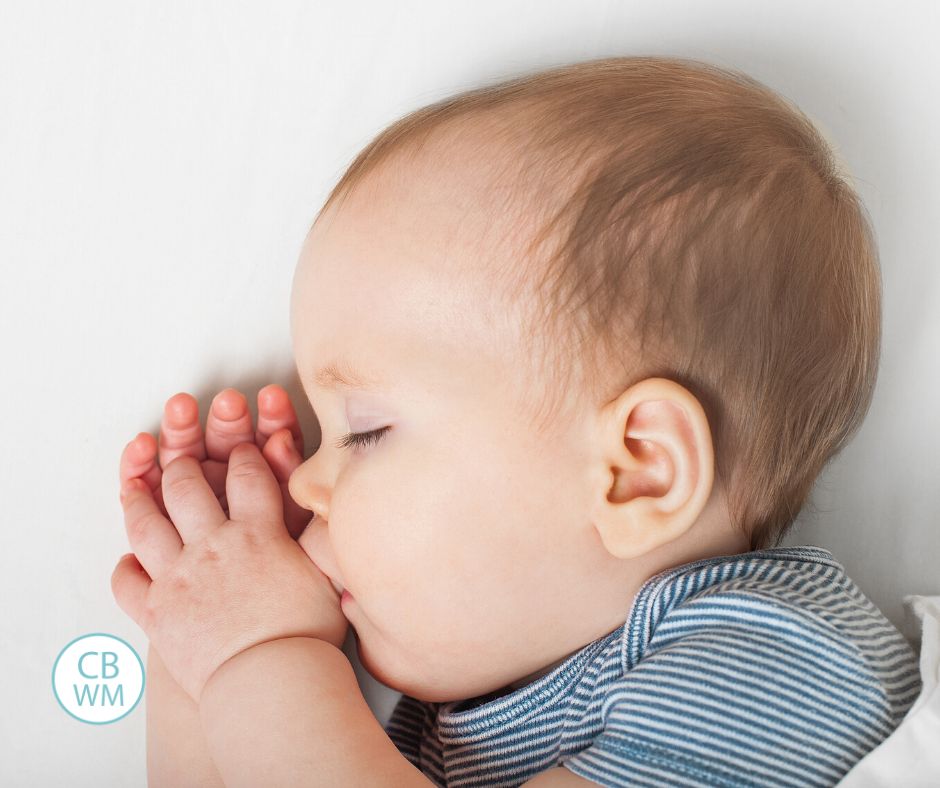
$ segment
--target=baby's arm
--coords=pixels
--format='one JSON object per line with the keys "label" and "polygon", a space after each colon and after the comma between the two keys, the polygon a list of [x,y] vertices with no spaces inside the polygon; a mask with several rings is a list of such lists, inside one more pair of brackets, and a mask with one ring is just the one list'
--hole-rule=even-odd
{"label": "baby's arm", "polygon": [[433,786],[432,782],[399,752],[366,704],[349,661],[342,651],[326,641],[306,637],[289,637],[258,644],[232,657],[212,674],[200,697],[199,707],[207,744],[220,775],[227,786],[288,785],[340,785]]}
{"label": "baby's arm", "polygon": [[[144,438],[139,434],[126,447],[120,461],[120,479],[141,478],[160,496],[162,468],[180,454],[188,454],[201,460],[205,474],[220,495],[225,491],[226,461],[231,449],[241,441],[256,439],[270,465],[284,482],[284,505],[287,528],[295,538],[310,519],[310,512],[302,509],[290,499],[286,484],[292,471],[302,461],[303,437],[289,397],[281,387],[271,384],[258,393],[258,426],[256,432],[243,395],[230,389],[223,390],[213,401],[207,420],[205,439],[200,428],[198,403],[187,393],[176,394],[167,401],[160,427],[159,443],[148,433]],[[147,758],[148,782],[150,786],[222,786],[222,781],[209,755],[201,725],[198,707],[168,672],[157,651],[151,646],[147,660]],[[240,408],[243,415],[238,420],[231,417]]]}
{"label": "baby's arm", "polygon": [[[226,786],[288,785],[293,786],[376,785],[397,788],[426,788],[435,784],[400,753],[372,713],[360,691],[352,666],[342,651],[326,641],[305,637],[290,637],[261,643],[236,655],[220,666],[206,684],[199,704],[206,740]],[[523,785],[535,788],[587,788],[596,784],[561,767],[547,769]]]}
{"label": "baby's arm", "polygon": [[209,754],[202,728],[198,707],[169,674],[156,650],[151,646],[148,652],[146,697],[147,763],[148,784],[151,788],[200,786],[199,788],[224,788],[224,784]]}

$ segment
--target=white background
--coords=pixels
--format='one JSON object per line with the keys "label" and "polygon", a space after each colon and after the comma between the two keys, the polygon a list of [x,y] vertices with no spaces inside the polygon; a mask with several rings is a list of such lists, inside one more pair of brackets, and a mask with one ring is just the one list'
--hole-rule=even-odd
{"label": "white background", "polygon": [[[82,633],[104,631],[125,638],[145,656],[146,640],[112,600],[108,577],[127,546],[117,494],[118,457],[125,443],[141,429],[156,433],[164,400],[181,389],[193,393],[204,410],[217,390],[234,385],[252,400],[262,385],[280,381],[302,403],[291,357],[288,318],[289,287],[300,244],[325,195],[354,155],[375,133],[405,112],[456,91],[555,64],[612,55],[649,54],[695,57],[745,71],[793,100],[817,121],[855,177],[879,237],[884,279],[884,345],[880,378],[870,416],[855,440],[823,475],[801,525],[785,543],[812,543],[831,549],[866,593],[910,636],[900,600],[905,593],[940,594],[940,461],[938,205],[938,9],[933,2],[681,2],[519,1],[429,2],[0,2],[0,371],[5,450],[0,455],[4,521],[0,593],[3,609],[0,784],[145,786],[145,703],[113,726],[85,726],[65,714],[53,698],[50,669],[60,648]],[[383,722],[398,696],[360,672],[368,699]],[[309,410],[302,411],[309,452],[315,428]]]}

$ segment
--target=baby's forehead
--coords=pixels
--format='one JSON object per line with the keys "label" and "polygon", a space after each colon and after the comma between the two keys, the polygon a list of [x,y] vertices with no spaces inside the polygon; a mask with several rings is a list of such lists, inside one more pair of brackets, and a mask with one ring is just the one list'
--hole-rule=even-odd
{"label": "baby's forehead", "polygon": [[311,232],[310,245],[323,254],[333,253],[339,248],[357,258],[374,257],[361,251],[364,246],[374,253],[379,247],[400,276],[409,275],[409,262],[434,268],[445,274],[453,287],[481,285],[491,291],[522,264],[526,244],[537,226],[520,195],[522,188],[511,181],[511,176],[492,166],[477,166],[476,158],[483,154],[475,149],[473,157],[461,155],[461,148],[438,144],[425,146],[419,153],[398,154],[367,174],[321,212]]}
{"label": "baby's forehead", "polygon": [[482,198],[473,197],[434,175],[417,174],[361,183],[346,199],[332,203],[322,212],[304,243],[291,288],[291,324],[309,316],[330,314],[332,319],[378,323],[409,318],[420,324],[459,326],[462,333],[474,333],[473,324],[485,323],[491,330],[510,317],[503,301],[493,297],[497,279],[513,265],[511,253],[499,242],[489,243],[500,236]]}
{"label": "baby's forehead", "polygon": [[361,169],[348,180],[369,207],[379,200],[406,202],[421,210],[447,206],[451,217],[460,220],[456,227],[441,228],[451,233],[463,229],[468,240],[491,236],[495,239],[505,238],[510,228],[531,215],[539,182],[546,177],[545,168],[532,166],[538,153],[521,139],[501,131],[518,123],[518,119],[506,121],[494,115],[468,115],[454,122],[440,124],[421,137],[403,144],[373,166]]}
{"label": "baby's forehead", "polygon": [[335,320],[363,319],[371,325],[382,320],[410,319],[435,331],[443,325],[454,348],[497,344],[504,356],[520,345],[519,331],[528,330],[531,300],[524,287],[524,245],[530,238],[536,222],[525,218],[527,207],[520,196],[524,188],[515,182],[510,168],[495,161],[497,147],[466,133],[432,138],[418,150],[400,152],[354,182],[354,187],[324,208],[306,240],[291,295],[292,327],[297,320],[330,309],[329,304],[345,304],[345,313],[329,310]]}

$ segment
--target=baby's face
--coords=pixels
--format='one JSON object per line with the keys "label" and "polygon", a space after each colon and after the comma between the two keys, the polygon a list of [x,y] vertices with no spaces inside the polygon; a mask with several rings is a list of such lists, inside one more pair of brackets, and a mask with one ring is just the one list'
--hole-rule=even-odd
{"label": "baby's face", "polygon": [[[492,301],[479,247],[472,243],[492,220],[461,191],[418,174],[353,193],[343,205],[323,214],[305,241],[292,288],[291,325],[297,369],[321,428],[321,447],[291,476],[290,491],[295,500],[318,515],[300,538],[301,545],[326,575],[353,595],[342,608],[356,634],[360,659],[368,671],[387,686],[425,700],[444,701],[471,697],[535,678],[569,654],[622,623],[630,600],[618,598],[623,570],[604,548],[589,520],[592,488],[586,475],[594,422],[570,416],[545,437],[533,435],[521,390],[527,385],[514,323]],[[315,374],[332,361],[377,382],[372,388],[323,386]],[[365,446],[337,447],[345,434],[382,432]],[[455,184],[465,185],[473,173],[451,173]]]}

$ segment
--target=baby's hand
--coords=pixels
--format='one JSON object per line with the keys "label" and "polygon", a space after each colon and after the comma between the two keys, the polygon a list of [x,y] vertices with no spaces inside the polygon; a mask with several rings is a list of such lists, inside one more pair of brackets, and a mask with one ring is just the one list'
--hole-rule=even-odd
{"label": "baby's hand", "polygon": [[287,529],[296,539],[312,519],[311,512],[299,506],[290,496],[288,486],[290,475],[303,461],[304,439],[288,393],[277,384],[271,384],[258,391],[258,425],[255,431],[245,397],[235,389],[225,389],[213,399],[207,418],[205,438],[200,424],[198,402],[184,391],[166,401],[158,441],[148,432],[139,433],[125,448],[120,459],[119,477],[121,486],[129,479],[141,478],[153,492],[162,513],[167,515],[162,499],[161,470],[179,455],[188,455],[199,461],[207,481],[226,512],[225,485],[229,455],[234,446],[247,441],[255,441],[281,485]]}
{"label": "baby's hand", "polygon": [[246,441],[231,448],[224,488],[230,511],[226,515],[197,458],[185,453],[170,461],[162,471],[161,488],[166,517],[146,481],[127,477],[122,498],[128,535],[134,552],[120,559],[112,577],[112,591],[120,607],[141,626],[177,683],[197,702],[209,677],[225,660],[258,643],[285,637],[304,636],[323,639],[341,648],[348,627],[333,586],[293,539],[284,522],[282,489],[256,443]]}

